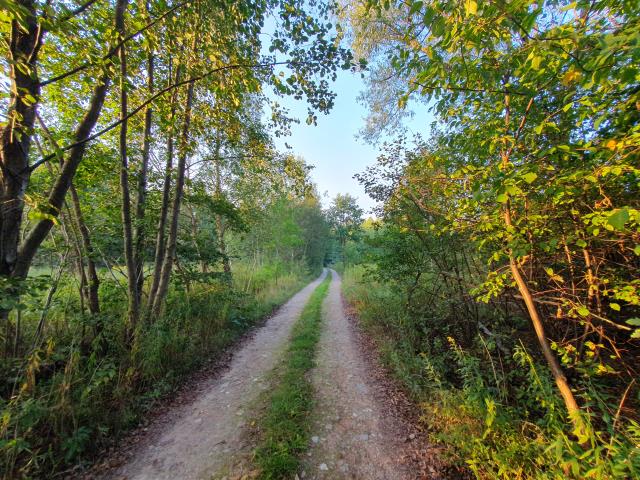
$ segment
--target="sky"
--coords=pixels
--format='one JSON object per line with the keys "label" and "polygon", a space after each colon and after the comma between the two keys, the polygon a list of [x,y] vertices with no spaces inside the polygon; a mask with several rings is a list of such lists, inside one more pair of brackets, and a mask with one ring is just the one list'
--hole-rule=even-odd
{"label": "sky", "polygon": [[[291,152],[304,158],[307,164],[315,166],[310,175],[317,185],[325,207],[329,205],[331,199],[339,193],[348,193],[357,198],[360,205],[368,215],[376,203],[366,195],[362,186],[353,178],[354,174],[364,171],[367,166],[375,163],[378,149],[355,137],[364,125],[367,109],[357,101],[358,94],[364,89],[364,82],[360,75],[345,71],[339,71],[337,80],[331,87],[337,95],[334,107],[328,115],[318,114],[317,126],[306,125],[307,107],[305,101],[296,101],[291,98],[277,98],[280,104],[290,109],[292,114],[301,119],[300,124],[293,124],[291,136],[276,139],[276,145],[284,152],[286,143],[292,147]],[[407,124],[410,132],[425,131],[431,117],[422,109]]]}

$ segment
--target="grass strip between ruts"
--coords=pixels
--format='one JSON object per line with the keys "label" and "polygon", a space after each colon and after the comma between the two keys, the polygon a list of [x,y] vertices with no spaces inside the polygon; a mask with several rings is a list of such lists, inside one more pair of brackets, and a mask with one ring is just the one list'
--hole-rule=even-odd
{"label": "grass strip between ruts", "polygon": [[260,479],[280,479],[292,477],[298,470],[301,454],[307,451],[310,433],[310,415],[314,404],[313,387],[307,374],[315,364],[315,355],[321,330],[322,316],[322,303],[327,293],[331,278],[330,273],[315,290],[308,301],[300,317],[293,326],[290,343],[278,368],[275,385],[266,401],[267,405],[265,415],[259,420],[260,440],[255,452],[255,462],[260,471]]}

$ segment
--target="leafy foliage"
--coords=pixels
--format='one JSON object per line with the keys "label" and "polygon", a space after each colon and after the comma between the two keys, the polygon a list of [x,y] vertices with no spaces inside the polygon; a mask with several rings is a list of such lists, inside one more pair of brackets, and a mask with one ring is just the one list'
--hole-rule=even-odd
{"label": "leafy foliage", "polygon": [[[358,177],[372,197],[382,202],[379,214],[383,224],[370,245],[374,276],[391,288],[403,313],[388,320],[397,332],[390,347],[406,353],[399,363],[414,366],[413,356],[423,353],[439,380],[431,388],[453,379],[436,405],[448,405],[447,416],[464,415],[464,421],[443,433],[479,477],[534,478],[624,478],[638,475],[636,429],[638,400],[637,365],[639,346],[635,326],[639,305],[637,277],[639,229],[638,112],[638,7],[630,2],[489,2],[420,1],[414,2],[352,2],[348,7],[355,47],[369,56],[372,71],[365,99],[372,110],[366,132],[370,139],[393,128],[412,104],[424,102],[436,118],[427,138],[401,136],[383,146],[378,163]],[[475,441],[467,445],[462,442],[465,427]],[[538,365],[540,350],[549,370]],[[539,382],[531,384],[534,369]]]}

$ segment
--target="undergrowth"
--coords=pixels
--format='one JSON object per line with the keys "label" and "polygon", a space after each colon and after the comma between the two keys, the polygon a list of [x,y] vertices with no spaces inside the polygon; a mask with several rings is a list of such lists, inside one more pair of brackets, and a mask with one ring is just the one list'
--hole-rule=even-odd
{"label": "undergrowth", "polygon": [[[102,312],[99,319],[81,315],[73,280],[62,282],[50,311],[42,346],[33,350],[25,363],[4,358],[0,366],[0,477],[5,478],[48,477],[79,462],[90,461],[102,446],[114,441],[126,430],[137,425],[160,398],[175,390],[186,375],[215,358],[258,321],[287,299],[310,279],[303,267],[280,272],[277,279],[268,272],[254,269],[250,272],[262,281],[247,292],[243,290],[249,270],[238,266],[233,286],[224,280],[192,283],[187,287],[177,282],[171,288],[165,312],[161,317],[142,325],[138,342],[131,351],[125,343],[126,295],[121,283],[104,278],[101,285]],[[29,338],[38,322],[39,310],[22,312],[25,338]],[[92,338],[91,334],[98,319],[105,327],[98,337]],[[36,298],[34,302],[37,306],[42,299]]]}
{"label": "undergrowth", "polygon": [[588,431],[579,439],[567,426],[566,413],[547,368],[536,356],[535,348],[514,336],[503,335],[493,338],[478,333],[475,342],[463,347],[456,339],[456,331],[450,323],[440,321],[437,301],[427,312],[406,311],[406,297],[393,284],[378,282],[366,276],[362,267],[351,267],[343,275],[343,287],[346,298],[356,309],[364,327],[376,340],[383,360],[421,408],[433,442],[445,447],[446,454],[453,463],[464,465],[479,479],[535,480],[590,479],[602,480],[640,478],[640,425],[632,418],[621,416],[617,405],[597,396],[593,387],[583,384],[577,393],[588,414]]}
{"label": "undergrowth", "polygon": [[322,304],[327,292],[332,277],[328,276],[314,291],[293,329],[289,346],[285,353],[281,364],[276,370],[275,388],[270,391],[266,413],[259,421],[261,436],[255,455],[255,461],[260,470],[262,479],[278,479],[289,478],[297,472],[299,465],[299,457],[308,447],[310,431],[309,417],[313,406],[313,389],[307,374],[314,365],[315,354],[321,330]]}

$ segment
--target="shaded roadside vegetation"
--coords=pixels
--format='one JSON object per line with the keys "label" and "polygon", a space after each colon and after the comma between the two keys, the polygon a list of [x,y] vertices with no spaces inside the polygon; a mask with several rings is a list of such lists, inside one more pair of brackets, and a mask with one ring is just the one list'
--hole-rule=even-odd
{"label": "shaded roadside vegetation", "polygon": [[[113,279],[102,273],[99,294],[103,309],[100,314],[101,330],[96,334],[96,317],[82,311],[79,299],[77,276],[65,272],[57,281],[57,287],[51,303],[43,314],[42,306],[48,291],[34,295],[21,311],[21,338],[17,353],[26,352],[28,356],[5,359],[2,369],[5,429],[3,443],[4,476],[46,475],[82,460],[88,460],[104,446],[112,443],[126,430],[137,425],[156,402],[179,386],[184,376],[211,360],[298,290],[318,272],[301,260],[283,261],[264,251],[270,260],[257,263],[235,261],[231,263],[234,274],[231,282],[223,275],[190,281],[188,287],[178,279],[173,282],[162,315],[140,326],[135,345],[129,346],[126,340],[126,324],[127,302],[122,279]],[[37,326],[46,314],[41,346],[34,347]]]}
{"label": "shaded roadside vegetation", "polygon": [[431,127],[412,139],[405,135],[383,145],[377,164],[357,176],[371,197],[381,202],[377,222],[371,222],[361,241],[347,247],[358,266],[345,271],[345,291],[379,341],[387,362],[422,405],[434,439],[448,446],[456,461],[463,463],[479,478],[637,478],[640,474],[640,450],[638,362],[640,355],[640,208],[638,4],[621,1],[535,2],[413,1],[409,2],[348,2],[344,14],[351,21],[353,47],[369,59],[368,89],[362,96],[372,111],[363,134],[372,141],[399,127],[413,105],[425,103],[435,117]]}

